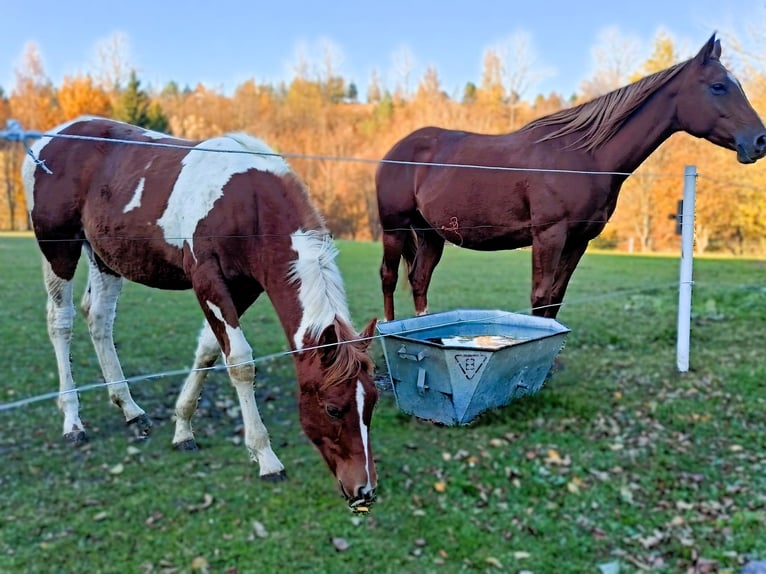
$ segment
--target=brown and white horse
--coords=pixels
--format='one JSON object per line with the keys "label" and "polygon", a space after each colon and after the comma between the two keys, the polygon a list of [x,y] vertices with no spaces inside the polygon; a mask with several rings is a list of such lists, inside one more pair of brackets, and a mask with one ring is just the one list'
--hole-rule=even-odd
{"label": "brown and white horse", "polygon": [[739,162],[752,163],[766,155],[766,128],[749,103],[741,85],[720,62],[721,44],[712,36],[695,57],[584,104],[535,120],[513,134],[487,135],[430,127],[415,131],[395,144],[377,170],[376,181],[379,214],[383,232],[383,258],[380,270],[386,321],[394,318],[394,296],[401,257],[406,261],[416,315],[428,313],[427,294],[432,274],[443,253],[445,241],[474,250],[493,251],[532,246],[533,279],[531,301],[533,314],[556,317],[571,277],[590,240],[599,235],[613,213],[622,183],[659,145],[680,130],[736,152]]}
{"label": "brown and white horse", "polygon": [[[358,337],[352,328],[342,279],[335,261],[336,248],[305,188],[288,164],[260,140],[240,133],[203,141],[182,140],[104,118],[81,118],[55,128],[31,148],[37,162],[27,157],[22,169],[30,217],[43,258],[44,280],[48,295],[47,312],[48,330],[57,358],[61,392],[58,403],[64,414],[64,436],[77,443],[86,437],[70,365],[70,342],[74,318],[73,279],[82,250],[87,254],[89,277],[82,307],[112,402],[122,409],[125,419],[147,434],[152,423],[130,395],[113,343],[113,321],[123,278],[160,289],[193,289],[206,319],[198,340],[194,369],[187,377],[176,404],[175,447],[196,449],[191,423],[206,371],[222,353],[242,408],[246,446],[263,479],[282,479],[285,468],[273,451],[255,401],[253,353],[241,330],[240,317],[265,290],[287,335],[297,372],[300,419],[305,434],[315,444],[336,477],[341,492],[352,506],[371,503],[377,479],[369,433],[377,393],[372,377],[373,364],[367,352],[375,323],[374,319]],[[40,160],[51,173],[39,167]]]}

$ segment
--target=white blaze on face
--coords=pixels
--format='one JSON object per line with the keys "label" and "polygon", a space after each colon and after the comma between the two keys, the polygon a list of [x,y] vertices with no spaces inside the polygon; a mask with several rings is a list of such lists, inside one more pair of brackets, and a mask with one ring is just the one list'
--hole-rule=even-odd
{"label": "white blaze on face", "polygon": [[365,460],[365,466],[367,477],[367,481],[364,490],[364,494],[370,493],[373,489],[371,482],[371,473],[369,453],[369,430],[367,426],[364,422],[363,413],[365,402],[366,393],[361,382],[357,380],[356,398],[362,442],[364,446]]}
{"label": "white blaze on face", "polygon": [[744,95],[744,91],[741,84],[737,78],[727,69],[727,75],[730,80],[739,88],[740,92]]}
{"label": "white blaze on face", "polygon": [[342,279],[335,260],[337,249],[326,231],[306,231],[299,229],[291,235],[292,248],[298,255],[292,266],[290,279],[298,283],[299,292],[298,296],[303,312],[299,326],[293,337],[294,346],[298,350],[302,349],[304,336],[308,334],[314,338],[318,337],[325,328],[333,323],[337,317],[345,321],[350,322]]}
{"label": "white blaze on face", "polygon": [[[255,155],[244,151],[270,154],[274,153],[263,141],[250,136],[237,134],[204,141],[192,148],[182,161],[182,168],[171,192],[166,210],[157,223],[163,229],[165,240],[170,244],[182,249],[184,242],[188,243],[193,252],[193,236],[199,222],[205,219],[215,203],[223,194],[223,188],[235,174],[244,173],[251,170],[268,171],[280,176],[290,172],[288,164],[278,155]],[[201,151],[194,148],[212,149],[222,151]]]}

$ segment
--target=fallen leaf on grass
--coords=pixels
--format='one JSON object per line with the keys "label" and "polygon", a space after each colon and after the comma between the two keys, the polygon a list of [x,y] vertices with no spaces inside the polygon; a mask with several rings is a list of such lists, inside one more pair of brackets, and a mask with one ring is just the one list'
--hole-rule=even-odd
{"label": "fallen leaf on grass", "polygon": [[113,475],[117,475],[123,473],[124,469],[124,465],[121,463],[117,463],[117,464],[113,466],[109,469],[109,473]]}
{"label": "fallen leaf on grass", "polygon": [[193,559],[191,563],[191,571],[198,571],[207,572],[209,568],[209,563],[206,558],[202,556],[198,556]]}
{"label": "fallen leaf on grass", "polygon": [[347,540],[341,537],[332,537],[332,543],[335,548],[337,552],[342,552],[348,549],[350,545]]}
{"label": "fallen leaf on grass", "polygon": [[517,551],[513,552],[513,555],[516,560],[521,560],[525,559],[530,558],[531,554],[529,552],[523,551]]}
{"label": "fallen leaf on grass", "polygon": [[186,510],[191,513],[208,509],[212,505],[214,501],[214,497],[208,493],[205,493],[203,497],[203,502],[199,504],[195,505],[189,505]]}
{"label": "fallen leaf on grass", "polygon": [[439,493],[443,493],[446,491],[447,487],[446,483],[443,481],[438,481],[434,483],[433,487],[435,491]]}
{"label": "fallen leaf on grass", "polygon": [[268,532],[263,524],[257,520],[253,520],[252,525],[253,531],[256,537],[260,538],[264,538],[268,537]]}
{"label": "fallen leaf on grass", "polygon": [[599,571],[600,569],[601,574],[619,574],[620,570],[620,565],[619,561],[614,561],[612,562],[598,565]]}
{"label": "fallen leaf on grass", "polygon": [[500,569],[504,568],[503,567],[502,563],[496,558],[491,556],[485,559],[485,563],[496,568]]}

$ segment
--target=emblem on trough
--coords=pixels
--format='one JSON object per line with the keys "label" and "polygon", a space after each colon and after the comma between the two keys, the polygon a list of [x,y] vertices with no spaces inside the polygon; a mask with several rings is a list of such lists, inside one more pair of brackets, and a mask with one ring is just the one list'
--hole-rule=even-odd
{"label": "emblem on trough", "polygon": [[398,407],[404,412],[431,421],[451,426],[467,424],[484,411],[506,405],[516,398],[539,391],[570,330],[553,319],[495,310],[475,310],[463,309],[380,323],[376,326],[381,335],[384,353]]}

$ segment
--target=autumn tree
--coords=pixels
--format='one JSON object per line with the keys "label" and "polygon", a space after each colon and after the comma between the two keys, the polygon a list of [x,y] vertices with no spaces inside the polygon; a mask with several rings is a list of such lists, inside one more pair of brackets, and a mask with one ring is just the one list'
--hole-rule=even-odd
{"label": "autumn tree", "polygon": [[628,83],[636,67],[640,45],[639,41],[635,38],[624,34],[617,27],[612,27],[603,31],[600,35],[597,43],[592,50],[592,59],[594,63],[594,71],[591,77],[582,82],[580,89],[580,100],[586,101],[605,94]]}
{"label": "autumn tree", "polygon": [[531,88],[551,72],[539,64],[537,55],[531,36],[528,32],[518,31],[499,43],[494,49],[500,62],[500,71],[502,82],[506,89],[510,129],[518,128],[517,114],[523,99]]}
{"label": "autumn tree", "polygon": [[30,42],[25,48],[19,65],[15,71],[15,85],[9,101],[12,117],[20,122],[25,129],[32,130],[46,130],[59,123],[61,117],[55,88],[45,73],[42,57],[36,44]]}
{"label": "autumn tree", "polygon": [[[626,182],[622,190],[617,210],[611,227],[618,229],[618,235],[627,240],[631,250],[636,248],[642,252],[650,252],[656,249],[667,249],[677,245],[677,239],[674,235],[675,225],[669,221],[669,215],[675,212],[681,188],[678,179],[667,177],[672,173],[683,174],[683,167],[675,164],[671,144],[666,142],[652,153]],[[672,38],[661,30],[655,37],[651,56],[626,79],[632,82],[665,69],[677,63],[678,59]],[[612,79],[618,82],[619,74],[616,66],[609,74],[615,74]]]}
{"label": "autumn tree", "polygon": [[100,116],[109,116],[111,112],[111,105],[109,96],[102,87],[96,85],[90,75],[83,76],[65,77],[58,91],[58,100],[63,120],[69,120],[84,114]]}

